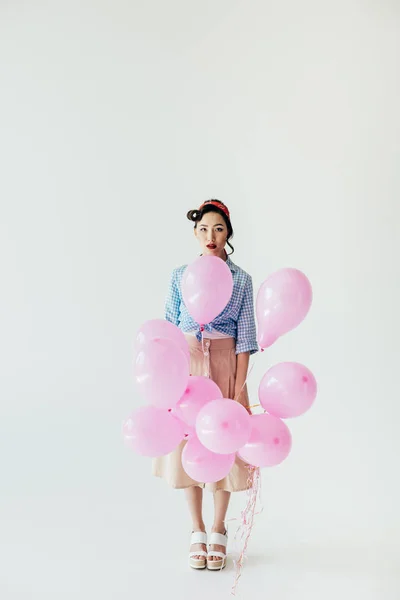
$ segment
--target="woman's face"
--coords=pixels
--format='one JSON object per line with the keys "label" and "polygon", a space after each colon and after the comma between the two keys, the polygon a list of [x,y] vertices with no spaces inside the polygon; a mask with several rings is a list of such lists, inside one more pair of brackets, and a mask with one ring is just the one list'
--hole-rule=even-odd
{"label": "woman's face", "polygon": [[207,212],[203,217],[195,229],[195,234],[200,244],[203,255],[212,255],[217,256],[225,260],[225,250],[224,250],[227,240],[228,230],[223,217],[219,213],[213,212]]}

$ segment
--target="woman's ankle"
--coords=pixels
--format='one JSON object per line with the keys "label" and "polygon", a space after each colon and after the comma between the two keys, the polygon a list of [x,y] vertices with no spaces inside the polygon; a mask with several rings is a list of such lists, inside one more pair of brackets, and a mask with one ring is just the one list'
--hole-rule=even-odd
{"label": "woman's ankle", "polygon": [[218,522],[213,524],[212,529],[211,531],[214,532],[218,533],[225,534],[226,530],[226,527],[224,522]]}
{"label": "woman's ankle", "polygon": [[192,531],[195,532],[204,532],[206,531],[205,524],[203,523],[193,523],[192,527]]}

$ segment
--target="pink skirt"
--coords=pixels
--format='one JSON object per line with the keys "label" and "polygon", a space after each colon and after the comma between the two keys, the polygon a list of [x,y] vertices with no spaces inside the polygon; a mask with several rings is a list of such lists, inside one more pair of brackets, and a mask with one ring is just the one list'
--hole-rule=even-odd
{"label": "pink skirt", "polygon": [[[218,385],[224,398],[233,398],[235,390],[235,383],[237,362],[235,338],[204,339],[204,354],[201,342],[197,340],[195,336],[187,335],[186,338],[189,344],[191,361],[191,375],[208,375]],[[186,441],[182,441],[180,445],[170,454],[153,459],[152,468],[153,475],[165,479],[170,486],[177,489],[186,488],[192,486],[199,486],[210,491],[223,490],[232,492],[245,490],[252,486],[249,481],[249,473],[246,463],[237,457],[235,463],[230,472],[225,478],[215,483],[204,483],[195,481],[189,477],[182,467],[181,456]],[[242,401],[248,405],[248,395],[246,385],[242,393]]]}

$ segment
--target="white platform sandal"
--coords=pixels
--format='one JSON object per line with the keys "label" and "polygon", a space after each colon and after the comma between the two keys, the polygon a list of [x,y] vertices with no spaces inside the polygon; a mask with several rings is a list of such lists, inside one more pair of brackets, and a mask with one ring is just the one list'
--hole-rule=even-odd
{"label": "white platform sandal", "polygon": [[[209,550],[207,556],[207,568],[210,570],[219,570],[223,569],[226,565],[227,554],[222,552]],[[219,545],[227,547],[228,538],[227,533],[223,534],[212,532],[209,539],[209,545]],[[221,560],[210,560],[211,557],[216,557]]]}
{"label": "white platform sandal", "polygon": [[[207,552],[203,550],[191,552],[189,554],[189,567],[196,569],[205,569],[207,562]],[[192,532],[190,541],[191,545],[196,544],[205,544],[207,547],[207,534],[204,532]],[[193,558],[196,556],[201,556],[201,558]]]}

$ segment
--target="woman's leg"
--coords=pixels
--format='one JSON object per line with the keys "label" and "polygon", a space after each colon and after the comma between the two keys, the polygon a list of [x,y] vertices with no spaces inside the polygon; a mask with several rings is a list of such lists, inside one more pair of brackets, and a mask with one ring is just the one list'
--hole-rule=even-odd
{"label": "woman's leg", "polygon": [[[230,498],[231,493],[227,491],[223,490],[216,490],[214,493],[214,521],[212,531],[218,533],[225,534],[226,531],[225,522],[226,515],[229,504]],[[226,553],[226,548],[222,546],[214,544],[210,546],[210,550]],[[221,560],[220,558],[216,557],[211,557],[210,560]]]}
{"label": "woman's leg", "polygon": [[[197,486],[192,486],[185,489],[185,493],[189,508],[192,520],[192,531],[196,532],[197,531],[205,532],[205,527],[202,514],[203,488]],[[205,544],[193,544],[190,551],[192,552],[199,551],[207,551]],[[193,557],[201,559],[200,555]]]}

